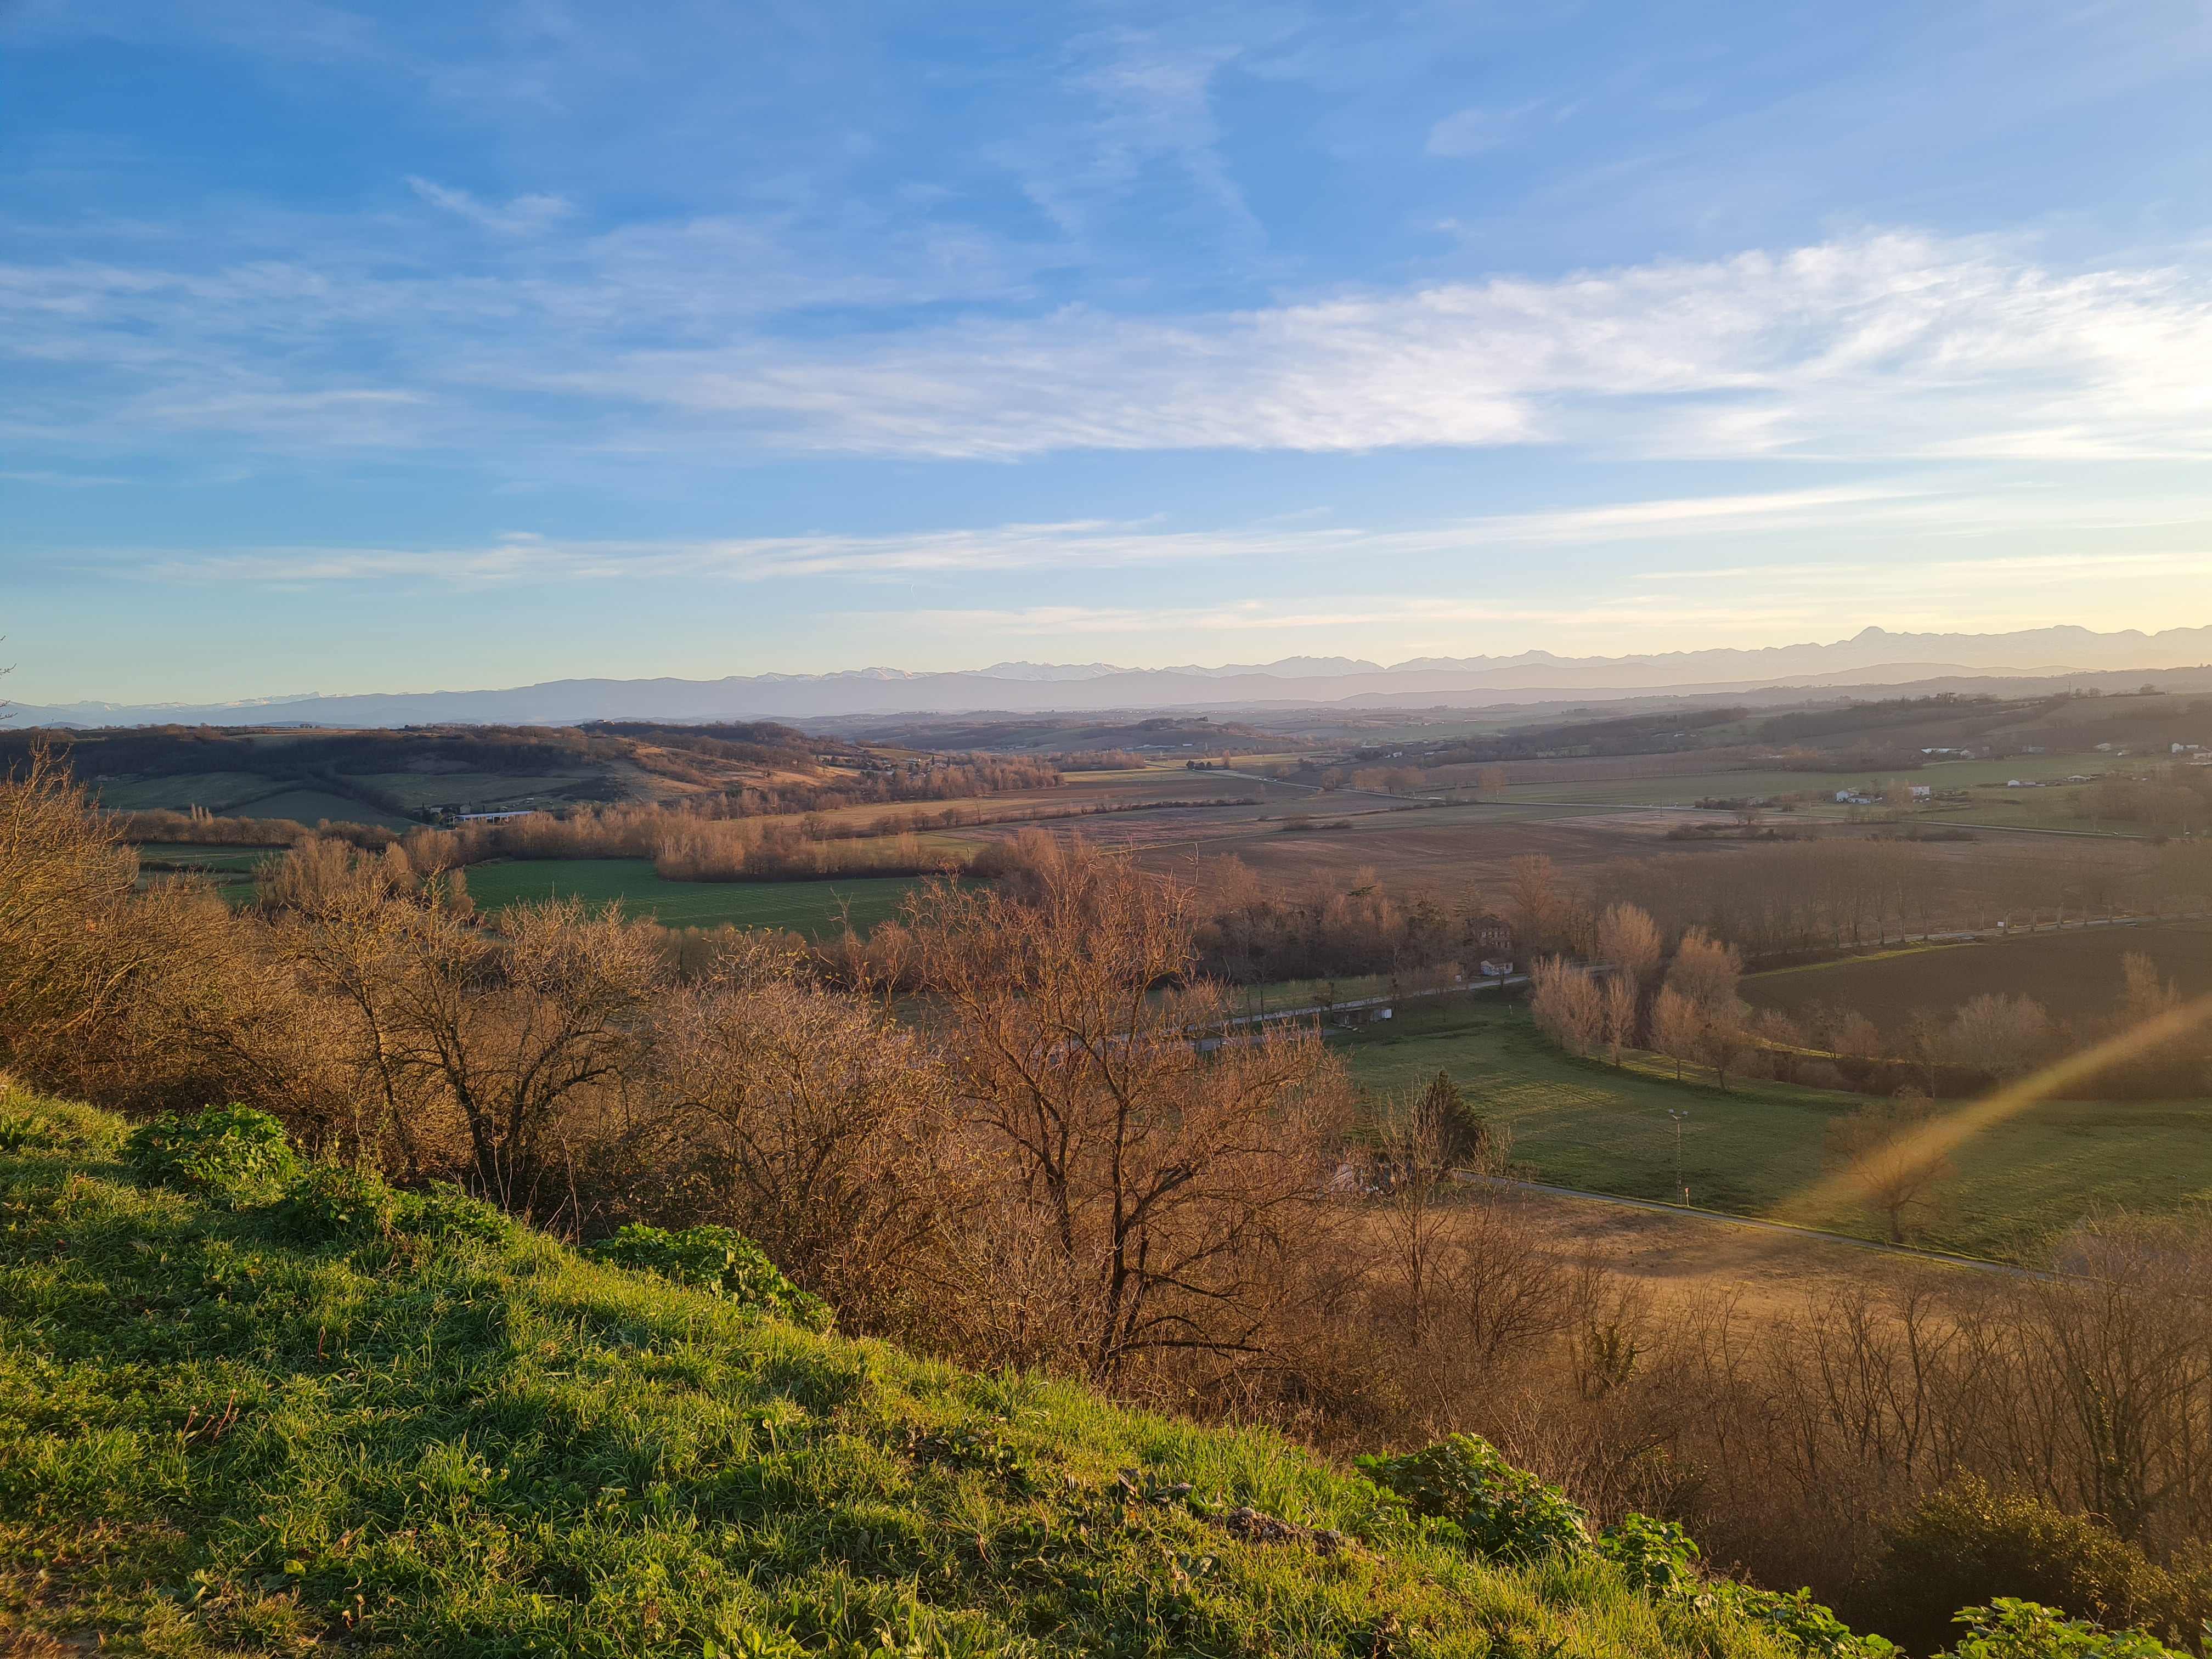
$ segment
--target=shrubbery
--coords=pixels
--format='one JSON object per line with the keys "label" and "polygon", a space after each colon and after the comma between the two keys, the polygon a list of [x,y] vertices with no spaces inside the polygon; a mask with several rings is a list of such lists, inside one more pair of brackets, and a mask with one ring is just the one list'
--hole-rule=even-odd
{"label": "shrubbery", "polygon": [[167,1186],[203,1195],[221,1204],[242,1205],[275,1199],[300,1171],[301,1163],[287,1141],[283,1124],[270,1115],[240,1105],[208,1108],[194,1115],[165,1114],[134,1129],[124,1143],[124,1160],[143,1184]]}
{"label": "shrubbery", "polygon": [[795,1286],[752,1241],[729,1229],[705,1224],[675,1231],[632,1223],[605,1242],[587,1248],[586,1255],[611,1265],[653,1273],[671,1280],[818,1330],[828,1330],[833,1317],[826,1303]]}
{"label": "shrubbery", "polygon": [[2010,1594],[2081,1618],[2193,1630],[2212,1612],[2212,1596],[2204,1587],[2153,1562],[2137,1547],[2094,1517],[2067,1512],[2028,1494],[2000,1492],[1969,1476],[1928,1497],[1885,1528],[1883,1552],[1872,1579],[1868,1603],[1882,1624],[1916,1646],[1935,1647],[1947,1637],[1955,1608]]}
{"label": "shrubbery", "polygon": [[377,1175],[336,1164],[318,1163],[307,1167],[290,1184],[274,1210],[276,1231],[301,1243],[320,1243],[367,1233],[391,1231],[398,1212],[398,1195]]}
{"label": "shrubbery", "polygon": [[1999,1598],[1990,1605],[1966,1607],[1953,1621],[1967,1626],[1967,1634],[1951,1650],[1950,1659],[2183,1659],[2141,1630],[2110,1631],[2089,1621],[2069,1619],[2056,1609],[2013,1598]]}
{"label": "shrubbery", "polygon": [[1572,1553],[1589,1547],[1587,1515],[1560,1491],[1509,1463],[1489,1443],[1476,1436],[1458,1434],[1414,1453],[1358,1458],[1357,1466],[1368,1478],[1398,1496],[1416,1514],[1444,1521],[1459,1532],[1470,1552],[1497,1559],[1527,1560],[1556,1551]]}

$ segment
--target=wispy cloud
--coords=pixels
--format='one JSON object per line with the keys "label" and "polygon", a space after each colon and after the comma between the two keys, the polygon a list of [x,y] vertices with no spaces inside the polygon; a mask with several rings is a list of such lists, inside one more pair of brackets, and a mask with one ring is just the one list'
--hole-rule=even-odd
{"label": "wispy cloud", "polygon": [[[0,272],[13,355],[55,372],[17,396],[13,431],[47,437],[178,427],[286,446],[516,441],[557,423],[567,445],[647,444],[659,449],[1017,459],[1060,450],[1236,449],[1320,452],[1551,443],[1643,457],[2049,459],[2212,458],[2212,276],[2203,259],[2062,274],[1997,245],[1887,234],[1705,263],[1661,263],[1553,281],[1502,278],[1162,320],[1073,307],[1039,318],[794,333],[771,325],[772,308],[837,294],[848,304],[909,302],[918,283],[948,295],[1018,289],[986,246],[909,248],[911,274],[822,273],[810,285],[767,226],[701,222],[575,239],[486,275],[392,271],[368,248],[337,251],[327,262],[257,259],[197,272],[122,263],[20,265]],[[500,207],[419,180],[423,198],[498,231],[558,227],[557,198],[525,197]]]}
{"label": "wispy cloud", "polygon": [[422,200],[490,231],[504,234],[522,234],[542,231],[574,213],[573,204],[558,194],[532,193],[515,196],[502,206],[483,203],[466,191],[446,186],[411,174],[405,181]]}
{"label": "wispy cloud", "polygon": [[[1639,501],[1377,528],[1291,520],[1206,529],[1175,529],[1154,522],[1083,520],[910,533],[586,541],[523,533],[426,549],[284,545],[192,553],[138,548],[116,556],[149,579],[171,581],[297,585],[408,578],[445,585],[648,580],[785,581],[830,575],[892,582],[935,575],[1091,574],[1109,569],[1200,570],[1268,563],[1284,574],[1449,568],[1463,589],[1471,571],[1487,573],[1516,550],[1680,550],[1670,562],[1626,570],[1596,606],[1632,611],[1688,583],[1734,582],[1792,594],[1863,584],[1878,574],[1887,589],[1984,586],[2000,578],[2027,584],[2155,576],[2172,584],[2177,599],[2212,598],[2212,494],[2141,500],[2118,514],[2098,501],[2018,489],[1944,493],[1922,482]],[[1404,612],[1488,619],[1549,616],[1492,598],[1477,601],[1443,592],[1405,600]],[[2021,544],[2028,533],[2095,540],[2094,550],[2045,551]],[[1929,549],[1972,536],[1975,545],[1931,556]],[[2117,545],[2120,536],[2157,538],[2161,546]]]}

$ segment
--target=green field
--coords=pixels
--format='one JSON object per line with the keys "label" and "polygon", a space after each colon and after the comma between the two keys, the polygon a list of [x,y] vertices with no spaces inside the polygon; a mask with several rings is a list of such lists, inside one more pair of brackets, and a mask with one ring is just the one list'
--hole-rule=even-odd
{"label": "green field", "polygon": [[477,772],[400,772],[359,775],[359,784],[396,799],[408,808],[457,805],[465,810],[499,810],[501,804],[551,796],[570,799],[566,792],[586,779],[600,780],[605,775],[597,771],[580,771],[559,775],[529,775]]}
{"label": "green field", "polygon": [[239,807],[272,796],[289,787],[289,783],[253,772],[211,772],[173,775],[132,781],[93,781],[88,786],[101,807],[112,811],[188,810],[198,805],[218,815],[229,814]]}
{"label": "green field", "polygon": [[283,856],[283,848],[153,843],[144,843],[138,847],[142,866],[177,866],[219,873],[251,873],[263,860]]}
{"label": "green field", "polygon": [[841,907],[849,903],[852,924],[863,932],[896,915],[904,896],[919,878],[904,877],[778,882],[700,883],[668,881],[657,875],[651,862],[641,860],[507,860],[473,866],[465,872],[470,895],[482,908],[496,909],[520,901],[577,896],[593,907],[617,902],[633,917],[652,916],[671,927],[720,926],[786,928],[812,936],[835,933],[841,925]]}
{"label": "green field", "polygon": [[322,790],[291,789],[255,801],[234,811],[236,816],[260,819],[288,819],[312,828],[323,820],[377,825],[401,831],[415,827],[415,821],[352,798]]}
{"label": "green field", "polygon": [[[1512,1133],[1512,1156],[1536,1180],[1596,1192],[1661,1200],[1672,1197],[1676,1142],[1668,1109],[1691,1113],[1681,1136],[1682,1170],[1695,1206],[1875,1237],[1881,1234],[1868,1212],[1835,1197],[1821,1202],[1823,1136],[1829,1121],[1864,1103],[1864,1097],[1765,1082],[1733,1083],[1725,1095],[1706,1081],[1673,1082],[1668,1063],[1642,1055],[1624,1069],[1564,1055],[1537,1035],[1523,1005],[1477,1003],[1442,1008],[1402,1007],[1389,1027],[1368,1027],[1337,1039],[1358,1080],[1379,1097],[1407,1092],[1447,1069],[1468,1098]],[[2160,1102],[2042,1103],[1960,1147],[1952,1213],[1925,1229],[1921,1243],[1998,1258],[2033,1253],[2033,1240],[2068,1226],[2097,1206],[2161,1210],[2212,1196],[2212,1099]]]}

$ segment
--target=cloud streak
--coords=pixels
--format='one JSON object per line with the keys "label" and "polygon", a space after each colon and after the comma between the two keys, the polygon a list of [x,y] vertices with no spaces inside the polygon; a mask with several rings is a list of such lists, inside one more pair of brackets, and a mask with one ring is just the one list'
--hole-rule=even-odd
{"label": "cloud streak", "polygon": [[[1042,316],[790,333],[774,320],[804,298],[773,228],[731,222],[632,228],[531,253],[567,210],[557,196],[522,196],[500,207],[417,179],[421,198],[495,234],[516,251],[483,275],[392,272],[357,250],[316,262],[244,258],[212,272],[84,261],[0,270],[12,354],[35,374],[10,425],[18,436],[216,431],[279,448],[446,445],[459,433],[591,447],[1015,459],[1053,452],[1235,449],[1318,453],[1550,444],[1646,458],[2212,459],[2212,276],[2193,263],[2057,273],[1996,245],[1882,234],[1706,263],[1662,263],[1547,281],[1511,278],[1324,298],[1262,309],[1159,319],[1073,307]],[[826,275],[814,290],[861,304],[908,302],[915,281],[941,294],[1012,292],[1012,273],[949,230],[912,253],[910,278]]]}
{"label": "cloud streak", "polygon": [[[1200,530],[1139,521],[1073,520],[907,533],[634,540],[559,539],[519,532],[478,544],[412,549],[310,546],[242,548],[210,553],[131,549],[116,556],[159,581],[302,585],[405,578],[443,584],[664,580],[784,581],[830,576],[893,582],[941,575],[1091,573],[1109,569],[1227,569],[1266,562],[1285,572],[1422,568],[1424,561],[1444,561],[1467,586],[1468,556],[1498,561],[1521,550],[1644,548],[1661,559],[1677,548],[1693,556],[1626,571],[1610,605],[1632,607],[1651,601],[1674,584],[1741,580],[1791,593],[1882,578],[1911,586],[2079,580],[2100,570],[2117,578],[2155,577],[2212,592],[2212,497],[2144,501],[2118,515],[2101,504],[2021,489],[1948,494],[1910,483],[1638,501],[1537,513],[1471,517],[1395,529],[1316,524],[1304,518]],[[2021,544],[2030,532],[2045,536],[2155,536],[2166,546],[2107,545],[2096,551],[2042,552]],[[1485,618],[1524,614],[1517,609],[1437,596],[1407,602],[1410,610]],[[1928,539],[1973,537],[1988,550],[1931,556]],[[1743,550],[1771,547],[1780,538],[1793,546],[1786,556],[1745,563]]]}

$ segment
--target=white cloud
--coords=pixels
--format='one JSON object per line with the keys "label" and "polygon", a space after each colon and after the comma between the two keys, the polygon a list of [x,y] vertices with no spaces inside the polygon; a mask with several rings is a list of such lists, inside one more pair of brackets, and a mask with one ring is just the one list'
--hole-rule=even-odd
{"label": "white cloud", "polygon": [[1425,149],[1430,155],[1444,158],[1465,158],[1504,148],[1516,141],[1522,124],[1536,106],[1526,104],[1509,111],[1469,107],[1442,118],[1431,127]]}
{"label": "white cloud", "polygon": [[465,190],[444,186],[416,175],[409,175],[405,181],[422,200],[491,231],[506,235],[542,232],[575,210],[566,198],[556,194],[532,193],[515,196],[501,207],[483,203]]}
{"label": "white cloud", "polygon": [[759,422],[786,444],[814,448],[1010,456],[1050,450],[1223,447],[1319,451],[1569,441],[1658,455],[2119,457],[2212,454],[2212,283],[2185,270],[2101,271],[2063,277],[1984,248],[1881,236],[1701,264],[1660,264],[1553,282],[1503,279],[1170,322],[1131,321],[1077,310],[1032,323],[973,325],[794,356],[761,350],[638,354],[567,380],[574,390],[657,399],[690,413]]}
{"label": "white cloud", "polygon": [[[2212,599],[2212,495],[2142,495],[2124,510],[2046,489],[1942,490],[1921,482],[1630,502],[1456,520],[1392,530],[1316,524],[1305,518],[1192,531],[1136,521],[1068,520],[911,533],[588,541],[510,532],[485,543],[422,549],[276,547],[191,554],[142,549],[129,556],[133,567],[160,580],[286,583],[412,579],[447,584],[665,580],[757,582],[836,576],[888,582],[937,575],[1091,574],[1107,569],[1200,569],[1257,564],[1324,581],[1343,569],[1422,571],[1430,595],[1404,601],[1408,612],[1446,606],[1454,617],[1530,615],[1493,596],[1502,563],[1519,550],[1556,558],[1582,550],[1650,547],[1666,562],[1622,568],[1600,605],[1608,611],[1655,604],[1685,584],[1739,583],[1792,596],[1881,581],[1887,592],[1989,590],[1993,582],[2040,584],[2154,580],[2170,585],[2177,601]],[[1480,587],[1494,592],[1480,604],[1452,594]]]}
{"label": "white cloud", "polygon": [[[1180,318],[1124,318],[1078,307],[1034,318],[776,333],[772,314],[811,305],[891,307],[922,300],[1019,302],[1021,277],[960,232],[894,248],[902,269],[821,270],[761,222],[704,221],[521,246],[486,275],[398,268],[386,246],[347,246],[317,262],[246,258],[207,271],[84,261],[0,270],[8,349],[51,373],[13,398],[12,432],[54,439],[190,427],[296,450],[360,443],[614,445],[669,453],[815,453],[1012,459],[1067,449],[1364,451],[1395,447],[1572,444],[1603,454],[1688,458],[2108,459],[2212,458],[2212,273],[2200,252],[2172,264],[2058,273],[1999,245],[1885,234],[1705,263],[1662,263],[1549,280],[1506,277]],[[494,208],[421,180],[426,198],[489,224],[558,218],[544,197]]]}

